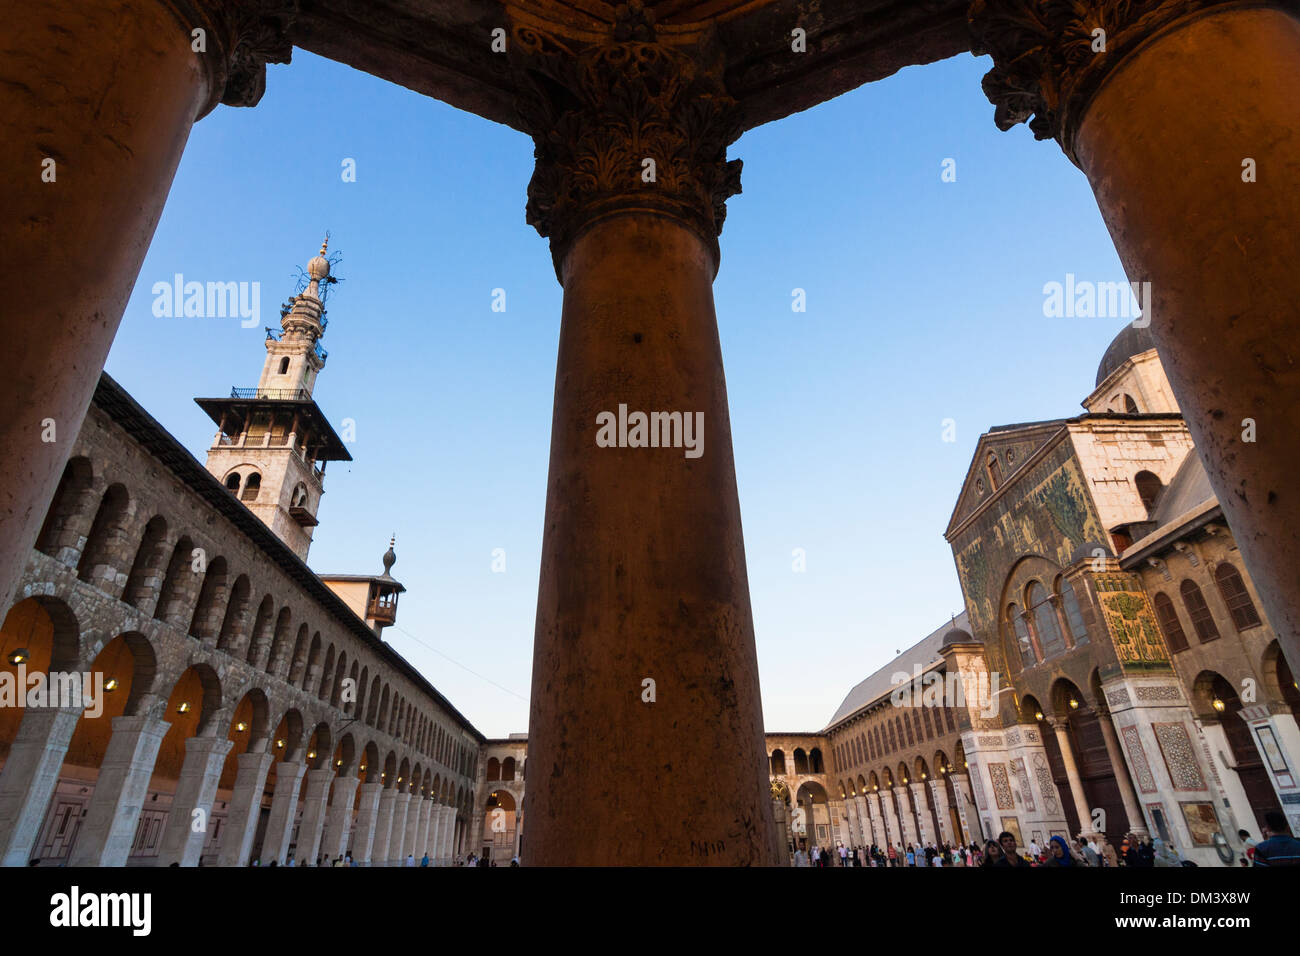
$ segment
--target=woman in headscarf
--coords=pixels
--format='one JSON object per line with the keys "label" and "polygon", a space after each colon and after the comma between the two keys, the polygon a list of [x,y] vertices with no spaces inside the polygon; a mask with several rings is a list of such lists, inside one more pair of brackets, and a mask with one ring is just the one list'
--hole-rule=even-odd
{"label": "woman in headscarf", "polygon": [[1010,866],[1001,847],[996,840],[987,840],[984,848],[983,859],[980,865],[984,867]]}
{"label": "woman in headscarf", "polygon": [[1073,865],[1069,846],[1064,837],[1057,835],[1053,835],[1049,843],[1046,858],[1042,865],[1046,867],[1067,867]]}
{"label": "woman in headscarf", "polygon": [[1174,847],[1160,838],[1156,838],[1153,843],[1154,849],[1154,867],[1181,867],[1183,863],[1182,857]]}

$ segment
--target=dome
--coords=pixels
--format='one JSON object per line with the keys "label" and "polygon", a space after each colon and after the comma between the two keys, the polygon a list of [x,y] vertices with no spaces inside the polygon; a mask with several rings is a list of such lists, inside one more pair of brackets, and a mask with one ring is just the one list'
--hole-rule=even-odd
{"label": "dome", "polygon": [[1156,347],[1149,325],[1138,327],[1130,323],[1124,327],[1112,341],[1104,353],[1097,371],[1095,386],[1100,386],[1102,382],[1131,357]]}
{"label": "dome", "polygon": [[317,256],[312,258],[308,264],[308,273],[313,279],[320,280],[330,276],[330,263],[325,257],[327,250],[329,238],[327,234],[323,243]]}

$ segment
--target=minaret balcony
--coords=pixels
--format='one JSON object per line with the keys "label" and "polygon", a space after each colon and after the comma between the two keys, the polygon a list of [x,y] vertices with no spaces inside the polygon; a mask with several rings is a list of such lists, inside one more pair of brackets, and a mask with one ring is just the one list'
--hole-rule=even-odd
{"label": "minaret balcony", "polygon": [[385,601],[377,599],[370,602],[367,613],[367,617],[375,622],[386,626],[395,623],[397,610],[396,601]]}
{"label": "minaret balcony", "polygon": [[296,401],[310,401],[312,397],[310,392],[304,388],[273,389],[263,388],[231,388],[231,398],[242,399]]}

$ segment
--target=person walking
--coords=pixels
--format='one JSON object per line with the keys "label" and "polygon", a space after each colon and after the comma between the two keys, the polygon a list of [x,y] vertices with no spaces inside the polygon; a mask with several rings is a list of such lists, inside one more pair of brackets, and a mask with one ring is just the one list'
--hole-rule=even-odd
{"label": "person walking", "polygon": [[428,867],[430,862],[427,852],[423,856],[420,865],[423,869],[424,868]]}

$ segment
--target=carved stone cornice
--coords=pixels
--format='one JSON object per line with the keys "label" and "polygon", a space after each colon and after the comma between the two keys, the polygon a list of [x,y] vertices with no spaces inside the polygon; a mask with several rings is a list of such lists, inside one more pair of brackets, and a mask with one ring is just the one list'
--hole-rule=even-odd
{"label": "carved stone cornice", "polygon": [[1055,138],[1069,158],[1075,162],[1074,139],[1093,97],[1114,69],[1149,40],[1182,19],[1228,7],[1276,6],[1294,10],[1300,7],[1300,0],[973,0],[967,13],[974,55],[991,54],[995,66],[983,77],[983,90],[995,107],[995,123],[1002,131],[1026,121],[1037,139]]}
{"label": "carved stone cornice", "polygon": [[[722,84],[723,61],[705,35],[702,42],[673,44],[656,38],[652,12],[633,3],[621,9],[610,36],[597,40],[562,37],[530,24],[515,24],[510,35],[510,55],[520,91],[516,108],[523,126],[534,137],[536,167],[528,188],[526,218],[551,244],[557,270],[570,244],[583,230],[606,217],[635,210],[674,218],[696,231],[716,253],[729,197],[740,192],[741,160],[726,160],[726,149],[743,131],[741,110]],[[647,160],[653,160],[653,181],[648,181]]]}
{"label": "carved stone cornice", "polygon": [[161,0],[173,12],[188,34],[199,28],[204,31],[204,52],[195,52],[209,75],[211,96],[199,113],[200,118],[222,103],[230,106],[245,107],[257,105],[265,91],[266,63],[285,64],[291,61],[292,45],[287,33],[298,12],[298,0]]}

